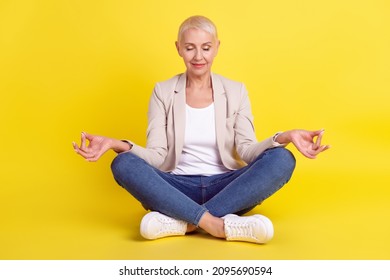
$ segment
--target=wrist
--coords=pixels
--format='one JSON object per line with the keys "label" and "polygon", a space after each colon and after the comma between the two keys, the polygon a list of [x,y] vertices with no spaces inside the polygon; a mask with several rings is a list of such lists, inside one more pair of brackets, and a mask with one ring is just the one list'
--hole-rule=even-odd
{"label": "wrist", "polygon": [[133,145],[127,141],[123,140],[111,139],[111,147],[114,152],[119,153],[125,152],[131,150],[131,149]]}
{"label": "wrist", "polygon": [[285,131],[287,132],[283,132],[275,134],[274,138],[272,139],[276,142],[280,144],[287,144],[291,142],[290,135],[290,131]]}

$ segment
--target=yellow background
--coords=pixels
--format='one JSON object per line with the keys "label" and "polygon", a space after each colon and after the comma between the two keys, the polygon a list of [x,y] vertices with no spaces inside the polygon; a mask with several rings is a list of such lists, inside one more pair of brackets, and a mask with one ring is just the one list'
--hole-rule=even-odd
{"label": "yellow background", "polygon": [[[0,144],[1,149],[0,188],[0,259],[390,259],[390,170],[389,166],[390,78],[390,5],[387,0],[273,1],[159,1],[1,0],[0,5]],[[222,44],[213,68],[214,72],[245,83],[249,91],[255,117],[256,133],[260,140],[278,131],[294,128],[317,129],[326,128],[324,141],[333,147],[315,160],[306,159],[290,146],[298,161],[293,180],[279,192],[253,211],[270,217],[275,227],[275,237],[268,245],[258,245],[218,240],[201,233],[183,237],[146,241],[139,236],[139,223],[145,212],[137,202],[113,181],[109,166],[115,154],[109,151],[98,163],[87,163],[73,152],[71,141],[79,141],[81,131],[128,139],[145,145],[146,115],[147,105],[154,83],[184,71],[184,66],[174,47],[178,25],[186,18],[196,13],[210,17],[217,25]]]}

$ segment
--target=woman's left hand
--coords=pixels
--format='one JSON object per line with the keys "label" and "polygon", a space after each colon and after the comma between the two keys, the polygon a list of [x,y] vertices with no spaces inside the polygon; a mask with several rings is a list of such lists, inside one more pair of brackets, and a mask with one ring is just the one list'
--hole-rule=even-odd
{"label": "woman's left hand", "polygon": [[[290,142],[294,144],[297,149],[305,156],[309,158],[314,159],[320,153],[330,148],[330,145],[321,145],[322,137],[324,133],[324,130],[310,131],[299,129],[296,129],[288,131],[282,133],[277,137],[276,141],[280,143],[286,144]],[[317,136],[317,138],[314,142],[314,140]]]}

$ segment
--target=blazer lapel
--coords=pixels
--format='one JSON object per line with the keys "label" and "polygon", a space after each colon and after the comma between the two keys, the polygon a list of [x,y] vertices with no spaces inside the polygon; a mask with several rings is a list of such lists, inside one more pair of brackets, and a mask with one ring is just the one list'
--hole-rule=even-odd
{"label": "blazer lapel", "polygon": [[217,75],[212,74],[212,84],[214,97],[215,113],[215,118],[216,134],[218,150],[222,156],[223,151],[225,135],[226,109],[226,102],[225,90],[221,81]]}
{"label": "blazer lapel", "polygon": [[176,85],[174,93],[175,94],[174,98],[173,109],[174,118],[175,144],[175,153],[176,157],[175,160],[177,164],[181,154],[183,148],[184,142],[186,114],[186,97],[185,93],[186,85],[186,73],[181,74]]}

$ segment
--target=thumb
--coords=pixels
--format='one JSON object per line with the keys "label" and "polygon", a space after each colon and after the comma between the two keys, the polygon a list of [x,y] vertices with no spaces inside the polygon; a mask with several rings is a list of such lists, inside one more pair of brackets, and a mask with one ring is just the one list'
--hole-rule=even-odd
{"label": "thumb", "polygon": [[89,140],[92,140],[94,136],[86,132],[82,132],[83,135],[84,133],[85,138]]}
{"label": "thumb", "polygon": [[321,130],[311,131],[310,134],[313,138],[314,137],[319,135],[324,132],[324,129],[319,129]]}

